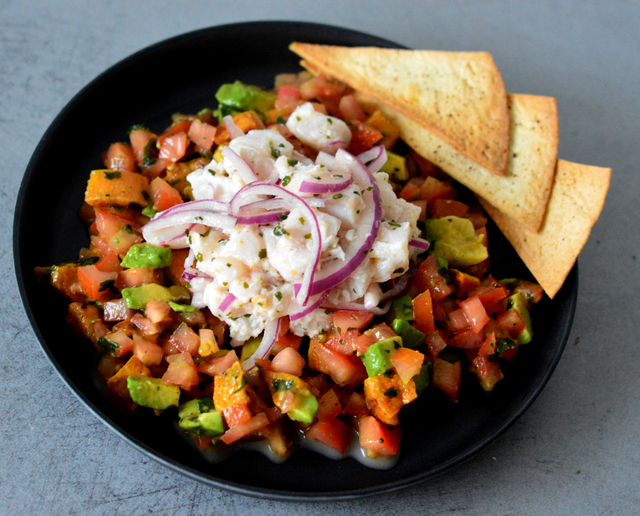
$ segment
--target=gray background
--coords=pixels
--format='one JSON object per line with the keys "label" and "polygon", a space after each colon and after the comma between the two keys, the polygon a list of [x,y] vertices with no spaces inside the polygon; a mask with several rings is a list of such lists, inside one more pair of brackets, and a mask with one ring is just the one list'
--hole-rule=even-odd
{"label": "gray background", "polygon": [[[0,514],[262,514],[266,513],[329,514],[637,514],[640,510],[640,382],[638,236],[640,100],[640,2],[617,2],[343,1],[162,2],[117,0],[106,2],[16,1],[0,0],[0,210],[0,287],[5,299],[0,315]],[[508,432],[470,461],[437,478],[401,492],[347,503],[307,505],[261,501],[212,489],[174,473],[137,452],[91,415],[65,386],[43,354],[24,313],[17,290],[11,251],[13,207],[28,159],[48,125],[74,94],[103,70],[137,50],[168,37],[206,26],[259,19],[313,21],[362,30],[414,48],[491,51],[510,92],[556,96],[560,114],[560,158],[613,168],[613,179],[605,210],[580,258],[580,289],[576,317],[569,343],[553,378],[533,406]],[[56,173],[64,173],[64,164],[52,164]]]}

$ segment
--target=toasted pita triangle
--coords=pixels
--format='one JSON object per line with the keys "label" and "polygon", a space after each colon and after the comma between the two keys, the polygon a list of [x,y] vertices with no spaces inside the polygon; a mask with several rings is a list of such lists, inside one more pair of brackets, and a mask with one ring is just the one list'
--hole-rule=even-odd
{"label": "toasted pita triangle", "polygon": [[420,51],[388,49],[368,47],[343,47],[294,43],[289,47],[312,66],[313,70],[335,78],[385,104],[430,132],[472,161],[499,175],[505,174],[509,141],[509,122],[506,94],[502,78],[490,54],[486,53]]}
{"label": "toasted pita triangle", "polygon": [[552,299],[560,289],[586,242],[602,210],[610,182],[611,169],[588,166],[558,160],[554,183],[543,224],[539,232],[534,232],[500,211],[485,200],[479,199],[482,205],[513,246],[531,272]]}
{"label": "toasted pita triangle", "polygon": [[552,185],[558,146],[558,124],[556,100],[548,97],[508,94],[510,125],[510,145],[507,172],[504,176],[498,176],[464,156],[423,127],[385,105],[358,93],[358,101],[369,111],[379,109],[399,127],[402,139],[417,152],[502,211],[533,231],[537,231],[542,223]]}

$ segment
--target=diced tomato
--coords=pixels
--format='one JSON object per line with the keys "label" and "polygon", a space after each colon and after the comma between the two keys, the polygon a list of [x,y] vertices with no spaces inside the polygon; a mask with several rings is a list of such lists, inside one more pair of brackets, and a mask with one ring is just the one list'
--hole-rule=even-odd
{"label": "diced tomato", "polygon": [[434,177],[427,177],[422,185],[419,195],[419,199],[426,200],[430,207],[434,205],[436,200],[441,199],[455,199],[457,196],[455,189],[449,184],[442,181]]}
{"label": "diced tomato", "polygon": [[387,118],[382,111],[376,109],[366,121],[366,123],[383,134],[383,138],[378,144],[384,145],[387,150],[391,150],[395,145],[400,135],[400,131],[396,124]]}
{"label": "diced tomato", "polygon": [[118,272],[123,271],[117,254],[113,253],[109,253],[102,258],[95,264],[98,269],[103,272]]}
{"label": "diced tomato", "polygon": [[171,351],[172,352],[187,353],[191,355],[197,354],[200,343],[199,335],[192,329],[182,322],[169,338],[168,345],[164,348],[167,352]]}
{"label": "diced tomato", "polygon": [[447,344],[456,347],[466,349],[472,349],[480,347],[482,343],[482,339],[477,333],[470,329],[459,332],[452,336],[447,340]]}
{"label": "diced tomato", "polygon": [[524,321],[520,315],[516,310],[512,309],[501,314],[496,317],[496,322],[509,333],[509,335],[515,339],[519,336],[521,332],[525,329],[525,325]]}
{"label": "diced tomato", "polygon": [[168,161],[169,163],[173,163],[181,159],[185,155],[188,143],[187,134],[183,131],[167,137],[162,140],[159,149],[159,158]]}
{"label": "diced tomato", "polygon": [[145,317],[141,313],[137,313],[132,316],[131,321],[140,331],[143,335],[148,337],[152,337],[160,333],[162,330],[159,325],[156,324],[149,319]]}
{"label": "diced tomato", "polygon": [[133,348],[134,354],[145,366],[154,366],[160,364],[164,355],[164,350],[159,346],[147,340],[136,334],[133,335]]}
{"label": "diced tomato", "polygon": [[461,202],[449,199],[436,199],[431,210],[433,218],[440,218],[450,216],[463,217],[469,209],[469,206]]}
{"label": "diced tomato", "polygon": [[346,356],[352,356],[356,351],[356,341],[359,336],[358,330],[343,331],[342,333],[328,340],[324,344],[324,346]]}
{"label": "diced tomato", "polygon": [[337,384],[342,386],[352,384],[362,383],[367,377],[366,369],[360,360],[354,357],[348,357],[328,348],[313,340],[311,340],[309,345],[308,362],[311,368],[329,375]]}
{"label": "diced tomato", "polygon": [[145,307],[145,314],[152,322],[157,324],[163,322],[167,322],[171,320],[171,308],[167,301],[150,300]]}
{"label": "diced tomato", "polygon": [[335,449],[342,454],[346,453],[350,443],[352,434],[351,427],[339,419],[335,418],[331,419],[320,420],[314,423],[309,430],[305,434],[307,438],[315,440]]}
{"label": "diced tomato", "polygon": [[471,326],[463,310],[459,309],[452,311],[448,313],[448,326],[453,333],[463,331],[470,328]]}
{"label": "diced tomato", "polygon": [[459,361],[454,364],[436,357],[434,361],[433,376],[433,385],[443,391],[450,402],[456,402],[461,382],[461,366]]}
{"label": "diced tomato", "polygon": [[337,333],[340,334],[344,333],[350,330],[358,330],[364,328],[369,325],[373,317],[373,314],[367,312],[347,310],[340,310],[333,312],[332,317],[333,323]]}
{"label": "diced tomato", "polygon": [[280,85],[277,89],[277,97],[274,104],[276,113],[275,112],[276,118],[279,116],[286,119],[290,116],[290,114],[299,106],[301,97],[300,88],[294,85]]}
{"label": "diced tomato", "polygon": [[203,450],[211,444],[213,438],[204,436],[198,436],[194,435],[193,437],[197,448],[202,451]]}
{"label": "diced tomato", "polygon": [[300,87],[301,98],[307,100],[316,99],[326,104],[333,104],[337,107],[340,98],[343,94],[346,88],[346,84],[336,80],[328,79],[320,75],[314,77],[303,83]]}
{"label": "diced tomato", "polygon": [[370,457],[392,456],[396,455],[398,451],[401,435],[401,431],[400,427],[390,427],[382,423],[373,416],[365,416],[360,420],[359,427],[359,441],[360,445],[367,453]]}
{"label": "diced tomato", "polygon": [[132,268],[123,270],[119,273],[116,285],[118,289],[128,288],[153,283],[159,284],[162,283],[162,271],[158,269],[146,268]]}
{"label": "diced tomato", "polygon": [[460,308],[469,322],[473,331],[479,333],[487,322],[490,320],[483,305],[478,296],[472,296],[463,301],[460,302]]}
{"label": "diced tomato", "polygon": [[162,381],[178,385],[185,390],[189,390],[200,382],[198,371],[189,353],[180,353],[166,356],[166,360],[169,364],[168,368],[162,377]]}
{"label": "diced tomato", "polygon": [[180,194],[180,192],[171,186],[164,180],[156,176],[150,183],[150,192],[154,208],[159,211],[163,211],[176,205],[184,203]]}
{"label": "diced tomato", "polygon": [[224,409],[223,413],[228,426],[232,428],[238,425],[245,424],[251,420],[253,416],[249,407],[247,403],[237,403],[233,405]]}
{"label": "diced tomato", "polygon": [[94,265],[79,267],[77,271],[79,284],[82,291],[91,301],[103,301],[108,299],[113,296],[109,288],[114,285],[117,278],[117,272],[102,272]]}
{"label": "diced tomato", "polygon": [[435,357],[445,348],[447,344],[438,331],[426,336],[426,344],[432,356]]}
{"label": "diced tomato", "polygon": [[123,330],[119,329],[119,330],[113,332],[105,335],[104,338],[111,342],[115,343],[117,347],[112,352],[113,355],[117,357],[121,357],[131,352],[133,348],[134,342]]}
{"label": "diced tomato", "polygon": [[496,339],[495,333],[491,333],[485,340],[482,344],[478,351],[478,355],[487,356],[491,355],[495,353]]}
{"label": "diced tomato", "polygon": [[487,356],[478,354],[471,362],[470,371],[476,374],[476,376],[484,391],[492,391],[496,383],[504,377],[501,369],[498,363],[490,360]]}
{"label": "diced tomato", "polygon": [[103,157],[103,162],[106,168],[113,170],[136,172],[135,159],[131,146],[123,143],[112,143]]}
{"label": "diced tomato", "polygon": [[429,290],[425,290],[425,291],[413,299],[412,303],[415,319],[414,324],[417,329],[426,334],[430,334],[436,331],[435,326],[431,294]]}
{"label": "diced tomato", "polygon": [[465,214],[465,218],[471,220],[475,230],[486,226],[488,219],[484,215],[483,211],[480,205],[475,205],[470,207],[468,212]]}
{"label": "diced tomato", "polygon": [[488,285],[484,286],[480,286],[469,293],[469,296],[477,296],[480,300],[483,306],[487,307],[507,297],[509,294],[508,290],[501,286]]}
{"label": "diced tomato", "polygon": [[367,119],[367,116],[358,103],[353,95],[344,95],[340,100],[339,105],[339,109],[344,120],[352,121],[363,122]]}
{"label": "diced tomato", "polygon": [[270,422],[267,416],[264,412],[260,412],[252,418],[248,422],[237,425],[230,429],[221,436],[221,440],[228,445],[267,426]]}
{"label": "diced tomato", "polygon": [[353,392],[349,397],[343,409],[343,414],[348,415],[352,415],[356,416],[370,414],[363,394],[357,392]]}
{"label": "diced tomato", "polygon": [[338,416],[342,411],[342,407],[339,399],[336,393],[333,389],[329,389],[326,393],[321,396],[319,400],[319,407],[316,416],[318,420],[331,420]]}
{"label": "diced tomato", "polygon": [[285,347],[274,357],[271,363],[271,369],[274,371],[288,373],[299,377],[302,373],[305,365],[305,361],[298,351],[292,347]]}
{"label": "diced tomato", "polygon": [[358,125],[352,124],[350,128],[352,133],[352,138],[349,146],[349,150],[352,154],[357,155],[371,148],[383,139],[384,135],[379,131],[365,123],[358,123]]}
{"label": "diced tomato", "polygon": [[110,239],[123,229],[127,229],[131,231],[139,231],[139,225],[132,219],[116,214],[109,210],[99,210],[95,210],[95,217],[96,228],[100,237]]}
{"label": "diced tomato", "polygon": [[280,335],[274,344],[272,349],[271,354],[277,354],[284,349],[288,347],[298,350],[300,346],[302,340],[301,336],[295,335],[287,330],[284,334]]}
{"label": "diced tomato", "polygon": [[146,157],[145,152],[152,139],[158,137],[153,133],[144,129],[136,129],[131,131],[129,135],[132,149],[137,165],[141,165]]}
{"label": "diced tomato", "polygon": [[436,255],[431,255],[419,265],[413,284],[419,292],[423,292],[428,289],[430,291],[433,303],[438,303],[455,291],[452,286],[447,284],[446,280],[438,271],[440,267],[438,265]]}
{"label": "diced tomato", "polygon": [[382,323],[372,327],[365,332],[366,334],[374,336],[376,340],[376,342],[390,338],[396,337],[397,335],[386,323]]}
{"label": "diced tomato", "polygon": [[189,139],[196,145],[206,151],[211,150],[217,129],[216,127],[200,120],[196,119],[192,123],[189,129],[188,134]]}
{"label": "diced tomato", "polygon": [[402,347],[396,351],[390,359],[391,363],[395,368],[403,383],[408,383],[414,376],[420,372],[425,357],[423,354],[417,351],[407,348]]}
{"label": "diced tomato", "polygon": [[379,341],[374,335],[365,332],[357,337],[354,341],[354,345],[356,349],[357,355],[361,355],[372,345]]}
{"label": "diced tomato", "polygon": [[513,292],[523,292],[527,306],[530,307],[540,301],[544,293],[543,288],[539,284],[524,280],[521,280],[515,288]]}
{"label": "diced tomato", "polygon": [[[424,183],[424,178],[413,178],[406,182],[399,195],[401,198],[409,202],[418,200],[421,188]],[[422,200],[426,203],[425,206],[429,206],[426,200]]]}
{"label": "diced tomato", "polygon": [[234,363],[238,361],[238,357],[234,350],[232,350],[220,357],[216,357],[208,361],[199,363],[197,370],[208,375],[213,376],[220,374],[226,370]]}

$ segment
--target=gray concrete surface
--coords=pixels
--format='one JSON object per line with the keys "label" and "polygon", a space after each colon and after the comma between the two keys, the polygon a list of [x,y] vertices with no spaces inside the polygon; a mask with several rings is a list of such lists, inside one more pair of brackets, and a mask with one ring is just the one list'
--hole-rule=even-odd
{"label": "gray concrete surface", "polygon": [[[640,513],[640,275],[638,271],[640,164],[640,3],[628,1],[530,2],[462,1],[239,1],[40,1],[0,0],[0,237],[0,283],[4,301],[0,316],[0,514],[176,514],[356,514],[627,515]],[[215,490],[172,472],[137,452],[87,412],[56,374],[42,352],[21,306],[14,275],[11,245],[14,203],[28,159],[50,122],[78,90],[106,68],[139,49],[171,36],[211,25],[259,19],[303,20],[334,24],[375,34],[414,48],[491,51],[511,92],[557,96],[560,115],[560,158],[613,168],[613,181],[604,212],[580,258],[580,291],[575,323],[567,349],[551,381],[529,411],[507,433],[467,463],[435,479],[400,492],[347,503],[308,505],[261,501]]]}

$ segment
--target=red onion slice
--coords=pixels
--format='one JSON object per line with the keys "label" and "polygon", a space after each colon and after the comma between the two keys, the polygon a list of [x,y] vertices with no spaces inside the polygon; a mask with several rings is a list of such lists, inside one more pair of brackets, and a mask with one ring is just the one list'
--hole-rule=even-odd
{"label": "red onion slice", "polygon": [[173,206],[164,211],[158,213],[154,219],[155,220],[180,212],[192,210],[205,210],[213,212],[226,214],[230,213],[230,204],[219,201],[207,199],[201,200],[191,201]]}
{"label": "red onion slice", "polygon": [[310,295],[314,296],[336,286],[350,276],[364,260],[376,240],[381,222],[382,209],[380,192],[377,182],[369,170],[355,156],[339,148],[335,158],[348,164],[355,184],[361,189],[361,196],[365,205],[364,214],[359,222],[355,239],[344,244],[345,259],[330,262],[322,269],[316,272],[310,290]]}
{"label": "red onion slice", "polygon": [[255,367],[255,359],[266,359],[271,351],[278,338],[281,326],[281,318],[276,319],[271,319],[266,323],[261,343],[254,353],[245,361],[241,364],[243,368],[247,373]]}
{"label": "red onion slice", "polygon": [[350,302],[341,303],[339,307],[329,306],[323,306],[323,308],[330,310],[347,310],[360,311],[374,314],[375,315],[382,315],[386,314],[389,310],[391,306],[391,300],[389,300],[381,307],[377,307],[367,308],[362,304],[354,302]]}
{"label": "red onion slice", "polygon": [[143,236],[146,241],[155,245],[159,245],[171,241],[176,237],[188,230],[191,225],[200,224],[209,227],[215,227],[223,229],[231,229],[237,224],[237,219],[229,215],[209,212],[204,210],[182,210],[164,217],[159,217],[155,218],[146,224],[142,229]]}
{"label": "red onion slice", "polygon": [[366,166],[368,170],[372,173],[378,172],[387,161],[387,155],[385,147],[382,145],[380,145],[367,150],[356,157]]}
{"label": "red onion slice", "polygon": [[229,293],[223,300],[219,306],[218,309],[221,313],[227,312],[226,311],[236,298],[235,294]]}
{"label": "red onion slice", "polygon": [[352,183],[352,178],[349,174],[347,178],[343,177],[336,177],[335,175],[331,177],[323,177],[320,182],[309,181],[305,180],[301,183],[299,190],[302,193],[320,194],[340,192],[348,187]]}
{"label": "red onion slice", "polygon": [[408,286],[409,281],[411,277],[411,273],[406,273],[397,279],[393,287],[387,291],[382,294],[379,301],[383,301],[392,298],[396,297],[403,293]]}
{"label": "red onion slice", "polygon": [[327,298],[329,294],[329,291],[325,291],[316,297],[315,301],[308,303],[306,307],[301,311],[296,313],[289,316],[291,321],[294,321],[303,317],[307,315],[319,307],[323,303],[324,303]]}
{"label": "red onion slice", "polygon": [[230,115],[226,115],[228,116],[223,117],[223,121],[228,132],[232,140],[238,137],[246,135],[235,123]]}
{"label": "red onion slice", "polygon": [[415,247],[423,251],[427,251],[430,247],[430,243],[428,241],[418,238],[414,238],[409,241],[409,246]]}
{"label": "red onion slice", "polygon": [[229,159],[245,183],[245,185],[259,180],[258,178],[249,164],[229,146],[225,146],[222,150],[222,156],[227,159]]}
{"label": "red onion slice", "polygon": [[251,215],[247,215],[243,216],[241,215],[237,217],[237,223],[241,225],[246,225],[265,224],[276,223],[282,220],[290,213],[287,211],[278,211],[276,212],[264,212]]}
{"label": "red onion slice", "polygon": [[310,296],[309,291],[314,278],[315,272],[320,260],[322,245],[322,239],[318,221],[314,211],[305,201],[305,200],[282,187],[277,185],[271,185],[257,182],[243,187],[234,197],[231,202],[233,213],[240,209],[248,199],[254,199],[256,195],[262,195],[273,196],[282,199],[292,208],[297,208],[306,219],[310,221],[311,229],[311,251],[312,259],[310,259],[303,273],[303,280],[297,293],[296,298],[299,304],[305,307]]}

